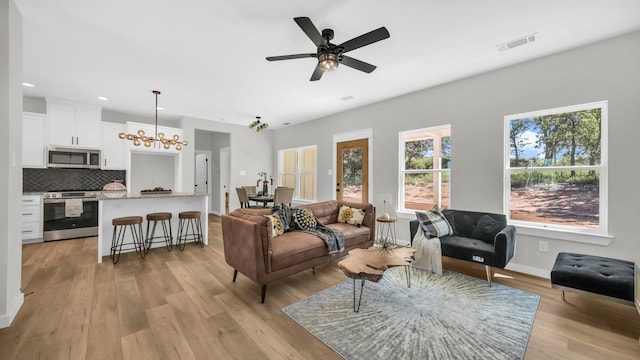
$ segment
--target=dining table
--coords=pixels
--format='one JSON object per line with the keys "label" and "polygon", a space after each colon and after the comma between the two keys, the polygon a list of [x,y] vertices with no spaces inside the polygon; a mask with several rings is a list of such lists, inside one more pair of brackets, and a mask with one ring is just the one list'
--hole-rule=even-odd
{"label": "dining table", "polygon": [[250,201],[261,202],[262,202],[264,208],[265,207],[266,207],[268,203],[274,202],[274,196],[272,195],[252,194],[248,194],[248,198]]}

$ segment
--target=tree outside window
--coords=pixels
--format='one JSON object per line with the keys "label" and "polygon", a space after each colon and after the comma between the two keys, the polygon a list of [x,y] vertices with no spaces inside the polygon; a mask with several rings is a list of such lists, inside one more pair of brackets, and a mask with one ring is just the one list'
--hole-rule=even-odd
{"label": "tree outside window", "polygon": [[436,204],[443,208],[448,208],[450,204],[451,137],[450,125],[406,131],[399,134],[400,140],[400,179],[401,189],[399,195],[400,210],[425,210],[430,209]]}
{"label": "tree outside window", "polygon": [[529,225],[548,228],[571,228],[593,232],[606,232],[606,220],[603,216],[606,193],[606,148],[603,144],[607,121],[607,102],[594,103],[541,111],[525,114],[505,116],[507,133],[505,137],[509,151],[506,161],[506,207],[509,219]]}

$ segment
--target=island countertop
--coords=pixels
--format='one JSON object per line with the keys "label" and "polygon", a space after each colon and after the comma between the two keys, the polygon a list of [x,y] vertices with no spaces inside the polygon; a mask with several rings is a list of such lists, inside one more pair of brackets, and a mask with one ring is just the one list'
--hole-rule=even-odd
{"label": "island countertop", "polygon": [[167,198],[188,197],[198,197],[207,196],[207,194],[196,193],[192,192],[163,192],[155,193],[151,192],[147,193],[134,192],[114,191],[102,191],[100,197],[99,195],[98,200],[117,200],[140,199]]}

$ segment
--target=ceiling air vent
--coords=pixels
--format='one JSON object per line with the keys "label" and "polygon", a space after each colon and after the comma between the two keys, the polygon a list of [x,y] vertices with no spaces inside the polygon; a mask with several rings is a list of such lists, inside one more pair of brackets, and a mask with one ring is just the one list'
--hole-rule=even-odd
{"label": "ceiling air vent", "polygon": [[516,47],[530,43],[536,41],[536,33],[534,33],[505,43],[497,45],[496,47],[497,47],[499,51],[504,51],[512,49]]}

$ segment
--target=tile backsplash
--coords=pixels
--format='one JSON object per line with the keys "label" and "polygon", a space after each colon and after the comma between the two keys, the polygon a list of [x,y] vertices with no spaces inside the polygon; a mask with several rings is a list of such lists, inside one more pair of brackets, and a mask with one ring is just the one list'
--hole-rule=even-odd
{"label": "tile backsplash", "polygon": [[122,170],[105,170],[83,169],[39,169],[23,168],[23,192],[41,192],[54,191],[77,190],[101,190],[105,184],[112,182],[115,180],[121,180],[124,184],[126,180],[126,171]]}

